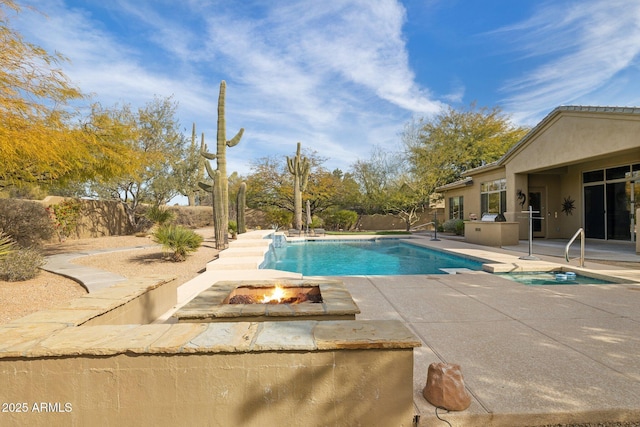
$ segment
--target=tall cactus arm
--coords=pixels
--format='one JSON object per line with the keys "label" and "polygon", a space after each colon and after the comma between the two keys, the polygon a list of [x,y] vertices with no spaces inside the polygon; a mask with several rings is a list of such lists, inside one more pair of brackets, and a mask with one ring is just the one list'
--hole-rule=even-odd
{"label": "tall cactus arm", "polygon": [[202,151],[201,154],[204,157],[209,160],[214,160],[217,158],[217,154],[213,153],[206,152]]}
{"label": "tall cactus arm", "polygon": [[202,189],[207,192],[213,192],[213,186],[209,184],[207,184],[203,182],[198,182],[198,186]]}
{"label": "tall cactus arm", "polygon": [[212,178],[216,175],[217,171],[213,169],[209,163],[210,162],[206,162],[205,165],[208,175]]}
{"label": "tall cactus arm", "polygon": [[301,180],[300,185],[301,191],[305,191],[308,183],[308,181],[310,170],[310,163],[306,157],[305,157],[302,163],[303,163],[301,170],[300,176],[301,174]]}
{"label": "tall cactus arm", "polygon": [[218,102],[218,121],[217,138],[219,143],[222,140],[226,140],[226,127],[225,108],[226,86],[226,82],[221,80]]}
{"label": "tall cactus arm", "polygon": [[238,235],[246,232],[245,214],[246,200],[246,183],[242,182],[239,188],[237,196],[237,202],[236,206],[237,216],[237,225]]}
{"label": "tall cactus arm", "polygon": [[244,132],[244,128],[241,128],[235,136],[230,140],[226,142],[226,145],[229,147],[233,147],[239,143],[241,138],[242,138]]}

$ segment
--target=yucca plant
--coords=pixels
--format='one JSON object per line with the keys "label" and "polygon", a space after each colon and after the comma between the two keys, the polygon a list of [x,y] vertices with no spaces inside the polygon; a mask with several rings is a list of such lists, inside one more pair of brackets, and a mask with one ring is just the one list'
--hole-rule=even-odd
{"label": "yucca plant", "polygon": [[12,238],[1,231],[0,232],[0,258],[3,258],[15,250],[15,243],[13,239],[10,239]]}
{"label": "yucca plant", "polygon": [[188,253],[196,251],[200,246],[203,241],[203,237],[191,230],[181,226],[173,225],[165,225],[160,227],[153,233],[153,237],[156,242],[162,244],[164,250],[172,252],[172,260],[178,262],[185,261]]}
{"label": "yucca plant", "polygon": [[175,217],[174,213],[169,210],[165,207],[153,205],[145,212],[145,216],[152,222],[161,226],[173,220]]}

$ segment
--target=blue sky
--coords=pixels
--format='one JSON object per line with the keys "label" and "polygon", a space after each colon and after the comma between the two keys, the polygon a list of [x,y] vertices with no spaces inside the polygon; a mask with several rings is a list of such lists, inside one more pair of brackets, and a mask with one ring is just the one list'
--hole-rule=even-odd
{"label": "blue sky", "polygon": [[216,136],[216,107],[220,81],[227,80],[227,132],[229,139],[243,126],[246,131],[239,145],[227,150],[229,172],[249,173],[250,161],[269,155],[294,155],[297,142],[329,159],[324,167],[346,170],[358,159],[367,159],[374,144],[392,152],[401,148],[400,132],[412,117],[430,117],[445,106],[468,107],[474,100],[478,106],[499,106],[519,125],[534,125],[558,105],[640,106],[640,0],[342,0],[106,0],[24,0],[42,13],[25,10],[11,21],[27,40],[68,57],[63,69],[75,84],[105,106],[127,103],[137,108],[157,97],[173,96],[179,104],[178,118],[189,136],[193,121],[212,147]]}

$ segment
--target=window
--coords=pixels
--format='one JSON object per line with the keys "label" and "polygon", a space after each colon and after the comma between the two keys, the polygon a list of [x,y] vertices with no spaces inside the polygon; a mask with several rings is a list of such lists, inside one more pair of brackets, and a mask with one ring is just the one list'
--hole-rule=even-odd
{"label": "window", "polygon": [[463,196],[459,196],[455,197],[449,197],[449,219],[464,219]]}
{"label": "window", "polygon": [[583,181],[584,183],[597,182],[604,181],[604,171],[602,170],[598,170],[596,171],[584,172],[583,175]]}
{"label": "window", "polygon": [[491,181],[481,183],[481,210],[482,214],[491,213],[498,213],[503,214],[506,210],[506,179],[501,179],[497,180]]}
{"label": "window", "polygon": [[608,168],[605,170],[600,170],[583,172],[583,184],[587,184],[591,183],[626,179],[640,177],[640,164],[634,164],[632,165],[626,165],[618,167]]}
{"label": "window", "polygon": [[606,169],[606,180],[622,179],[629,174],[630,170],[630,166],[622,166],[624,167],[619,167]]}

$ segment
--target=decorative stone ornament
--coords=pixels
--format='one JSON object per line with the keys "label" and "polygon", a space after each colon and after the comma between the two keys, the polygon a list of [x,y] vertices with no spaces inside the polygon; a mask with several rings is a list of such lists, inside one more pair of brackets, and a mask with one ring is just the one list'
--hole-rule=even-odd
{"label": "decorative stone ornament", "polygon": [[423,390],[423,395],[428,402],[437,407],[443,408],[452,411],[461,411],[466,409],[470,406],[471,398],[465,387],[461,369],[458,364],[440,363],[431,363],[428,369],[427,383]]}
{"label": "decorative stone ornament", "polygon": [[565,197],[562,203],[562,212],[564,212],[566,216],[571,215],[572,215],[573,211],[575,208],[575,200],[571,199],[570,195],[569,197]]}

